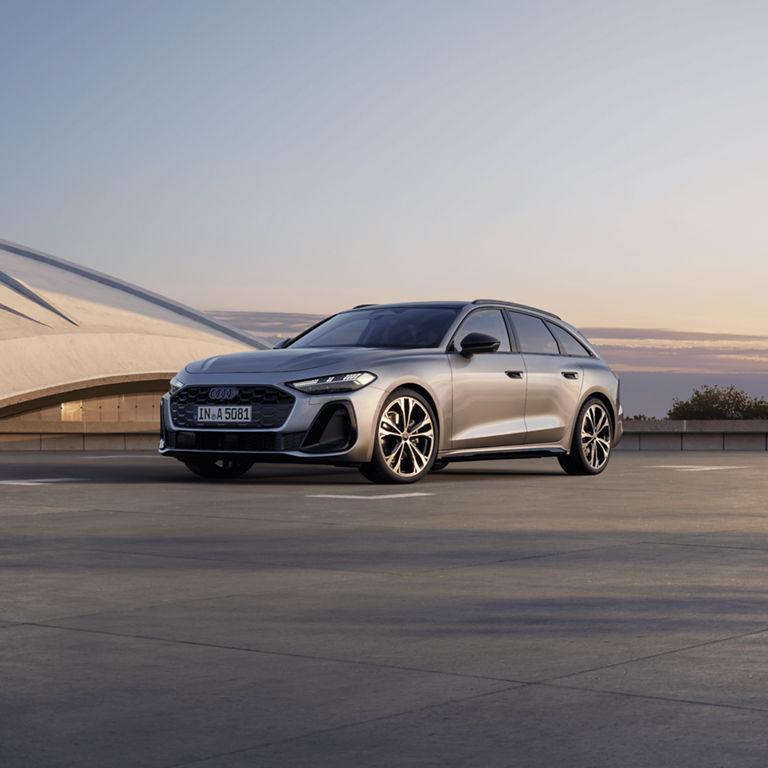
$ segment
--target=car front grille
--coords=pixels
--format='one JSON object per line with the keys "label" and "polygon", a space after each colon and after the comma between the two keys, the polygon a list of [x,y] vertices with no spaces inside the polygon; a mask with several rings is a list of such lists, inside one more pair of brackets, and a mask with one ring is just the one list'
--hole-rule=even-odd
{"label": "car front grille", "polygon": [[[189,386],[181,389],[172,396],[170,402],[172,419],[175,426],[200,429],[273,429],[281,427],[288,417],[295,401],[295,397],[280,389],[269,386],[236,386],[237,394],[224,402],[210,399],[210,390],[222,388],[214,386]],[[201,423],[197,421],[197,408],[201,405],[251,406],[251,422],[226,423],[206,422]]]}

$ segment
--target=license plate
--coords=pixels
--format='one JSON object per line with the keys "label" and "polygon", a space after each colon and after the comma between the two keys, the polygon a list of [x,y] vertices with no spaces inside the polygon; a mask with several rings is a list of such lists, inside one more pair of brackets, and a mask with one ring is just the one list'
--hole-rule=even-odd
{"label": "license plate", "polygon": [[213,406],[198,406],[197,411],[197,422],[247,422],[251,421],[251,406],[225,406],[215,405]]}

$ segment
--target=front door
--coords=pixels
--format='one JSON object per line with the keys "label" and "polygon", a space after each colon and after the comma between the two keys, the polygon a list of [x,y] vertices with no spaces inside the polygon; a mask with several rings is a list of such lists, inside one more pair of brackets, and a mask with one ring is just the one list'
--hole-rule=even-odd
{"label": "front door", "polygon": [[[452,351],[448,351],[452,373],[453,389],[452,449],[501,448],[522,444],[525,440],[526,375],[522,355],[511,350],[507,328],[500,310],[482,309],[474,312],[467,317],[454,338]],[[477,354],[467,358],[459,353],[461,341],[467,334],[473,332],[483,333],[499,340],[499,350],[493,353]]]}

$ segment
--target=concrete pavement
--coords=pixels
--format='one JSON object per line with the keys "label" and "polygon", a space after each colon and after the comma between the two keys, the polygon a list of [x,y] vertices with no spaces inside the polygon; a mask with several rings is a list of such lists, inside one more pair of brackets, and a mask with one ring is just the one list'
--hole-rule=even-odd
{"label": "concrete pavement", "polygon": [[766,455],[757,453],[616,453],[606,473],[596,478],[567,478],[553,460],[455,465],[412,487],[375,486],[351,470],[267,465],[225,484],[202,481],[176,462],[149,454],[6,454],[0,457],[0,760],[2,768],[235,766],[629,766],[764,766],[768,757],[768,545]]}

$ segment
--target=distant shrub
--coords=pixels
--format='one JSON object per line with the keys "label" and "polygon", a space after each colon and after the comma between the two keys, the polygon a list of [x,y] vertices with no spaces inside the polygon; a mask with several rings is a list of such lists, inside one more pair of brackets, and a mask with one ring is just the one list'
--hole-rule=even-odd
{"label": "distant shrub", "polygon": [[645,421],[656,420],[656,418],[648,416],[644,414],[640,413],[641,414],[636,414],[632,416],[626,417],[626,420],[633,421]]}
{"label": "distant shrub", "polygon": [[768,401],[762,398],[752,397],[745,392],[738,389],[733,385],[726,387],[704,385],[693,390],[693,394],[686,400],[674,399],[672,408],[668,411],[667,419],[700,419],[704,420],[721,419],[737,420],[742,419],[768,419]]}

